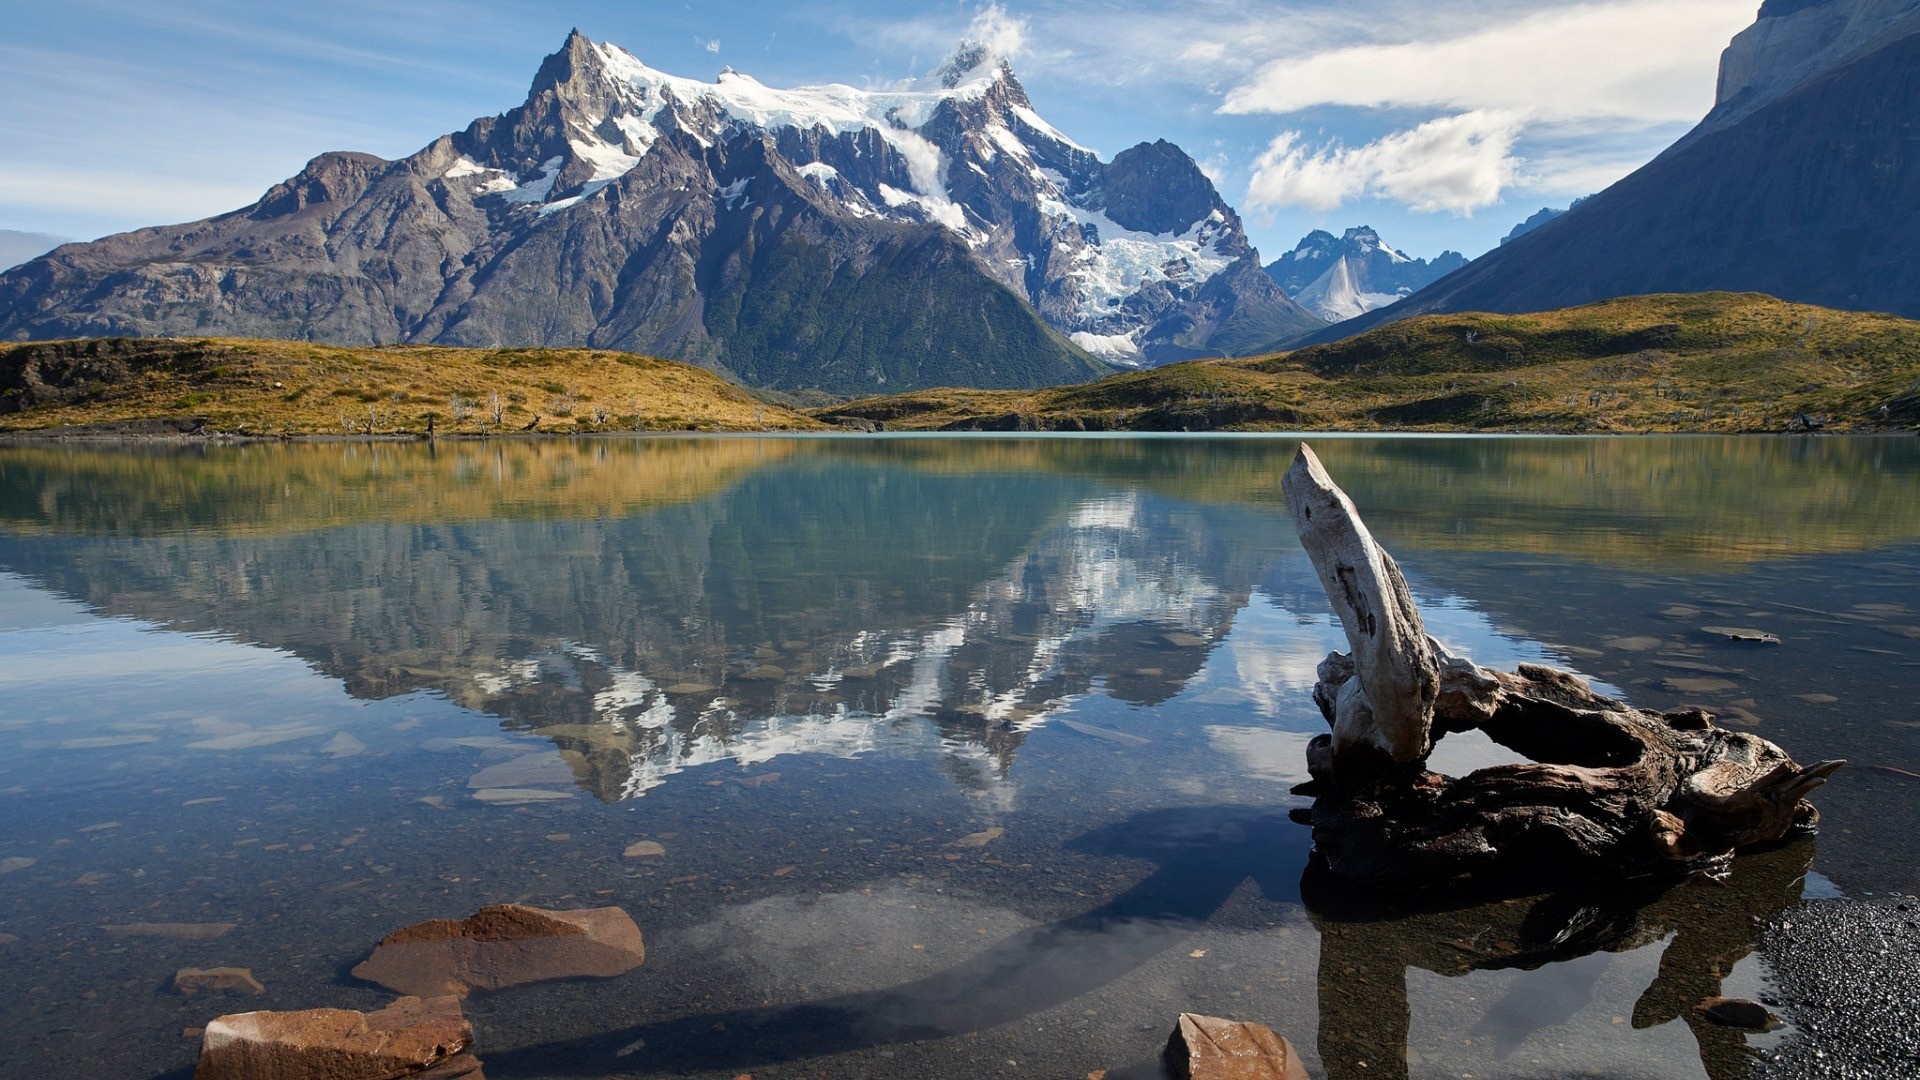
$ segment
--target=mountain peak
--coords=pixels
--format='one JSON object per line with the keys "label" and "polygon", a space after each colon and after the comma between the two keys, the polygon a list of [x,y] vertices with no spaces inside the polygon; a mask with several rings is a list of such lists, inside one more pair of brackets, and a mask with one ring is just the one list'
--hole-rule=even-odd
{"label": "mountain peak", "polygon": [[989,43],[972,39],[964,39],[930,77],[944,89],[954,90],[970,83],[990,83],[1013,78],[1011,66],[1006,57]]}
{"label": "mountain peak", "polygon": [[1341,321],[1400,299],[1467,263],[1457,252],[1445,252],[1431,260],[1411,258],[1383,241],[1373,226],[1348,227],[1338,239],[1326,230],[1313,230],[1292,250],[1264,268],[1292,299],[1330,321]]}

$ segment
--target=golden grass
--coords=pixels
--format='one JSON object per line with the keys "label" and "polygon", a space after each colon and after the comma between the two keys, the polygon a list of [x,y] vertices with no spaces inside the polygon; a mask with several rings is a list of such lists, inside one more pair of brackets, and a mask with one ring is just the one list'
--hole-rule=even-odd
{"label": "golden grass", "polygon": [[[525,429],[531,422],[546,433],[624,430],[732,432],[821,429],[823,424],[790,409],[763,402],[704,368],[604,349],[470,349],[422,346],[350,348],[295,342],[231,339],[44,342],[0,347],[0,394],[12,394],[16,411],[0,412],[0,430],[24,430],[188,416],[203,417],[215,431],[257,435],[386,434],[422,432],[431,416],[438,434],[482,434]],[[90,349],[95,355],[48,358],[57,350],[82,354]],[[36,393],[27,374],[31,368],[42,380]]]}

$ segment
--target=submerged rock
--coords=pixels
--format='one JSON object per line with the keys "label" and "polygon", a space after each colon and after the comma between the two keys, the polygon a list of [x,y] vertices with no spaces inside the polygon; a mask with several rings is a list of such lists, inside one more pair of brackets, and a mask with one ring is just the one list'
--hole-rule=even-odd
{"label": "submerged rock", "polygon": [[1777,635],[1763,630],[1750,628],[1715,626],[1701,627],[1703,633],[1724,638],[1731,641],[1773,645],[1781,645],[1781,640]]}
{"label": "submerged rock", "polygon": [[518,788],[487,788],[474,791],[472,796],[478,801],[496,806],[518,806],[539,803],[565,801],[573,798],[572,793],[542,789]]}
{"label": "submerged rock", "polygon": [[12,873],[30,867],[38,861],[33,857],[14,856],[0,859],[0,874]]}
{"label": "submerged rock", "polygon": [[469,778],[467,786],[471,789],[514,789],[537,788],[547,785],[566,785],[574,782],[575,774],[558,752],[536,752],[517,756],[482,769]]}
{"label": "submerged rock", "polygon": [[101,927],[109,936],[117,938],[132,937],[156,937],[177,940],[198,941],[215,939],[233,930],[237,924],[232,922],[217,922],[213,923],[136,923],[109,925]]}
{"label": "submerged rock", "polygon": [[473,1035],[455,997],[427,1000],[405,996],[384,1009],[371,1013],[329,1008],[283,1012],[264,1011],[221,1016],[206,1024],[194,1080],[394,1080],[401,1077],[467,1078],[479,1080],[479,1061],[464,1053]]}
{"label": "submerged rock", "polygon": [[1291,1043],[1264,1026],[1183,1012],[1161,1056],[1174,1080],[1311,1080]]}
{"label": "submerged rock", "polygon": [[368,959],[353,969],[353,975],[403,994],[464,996],[474,990],[494,990],[555,979],[617,976],[640,966],[646,956],[641,931],[628,914],[617,906],[560,912],[515,904],[489,906],[462,920],[434,920],[400,929],[384,938]]}
{"label": "submerged rock", "polygon": [[253,975],[250,969],[231,967],[204,969],[185,967],[177,970],[173,983],[173,989],[186,997],[204,991],[260,995],[265,993],[265,987]]}
{"label": "submerged rock", "polygon": [[1783,1026],[1783,1022],[1763,1004],[1749,999],[1712,997],[1702,1001],[1698,1007],[1708,1019],[1723,1026],[1739,1028],[1754,1031],[1771,1031]]}

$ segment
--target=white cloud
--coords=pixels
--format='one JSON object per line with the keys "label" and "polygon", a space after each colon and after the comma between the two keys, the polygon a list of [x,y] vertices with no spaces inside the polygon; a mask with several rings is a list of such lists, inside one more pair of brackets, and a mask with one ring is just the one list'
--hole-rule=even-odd
{"label": "white cloud", "polygon": [[1026,54],[1030,23],[1028,19],[1011,15],[997,3],[992,3],[977,13],[970,23],[966,35],[968,39],[982,43],[994,54],[1010,60]]}
{"label": "white cloud", "polygon": [[1753,20],[1753,0],[1619,0],[1559,7],[1457,33],[1397,43],[1360,43],[1271,60],[1246,82],[1229,91],[1221,112],[1286,114],[1321,105],[1523,111],[1545,121],[1611,116],[1651,123],[1699,119],[1713,103],[1715,58],[1731,36]]}
{"label": "white cloud", "polygon": [[711,54],[715,54],[719,53],[721,46],[720,40],[716,38],[710,39],[701,39],[696,36],[695,40],[705,51]]}
{"label": "white cloud", "polygon": [[1357,198],[1376,197],[1399,201],[1420,212],[1450,211],[1461,215],[1494,203],[1519,174],[1520,163],[1512,151],[1522,125],[1517,114],[1493,111],[1478,111],[1437,119],[1354,148],[1335,142],[1311,149],[1298,131],[1281,132],[1255,162],[1247,199],[1250,206],[1270,208],[1294,206],[1326,211]]}

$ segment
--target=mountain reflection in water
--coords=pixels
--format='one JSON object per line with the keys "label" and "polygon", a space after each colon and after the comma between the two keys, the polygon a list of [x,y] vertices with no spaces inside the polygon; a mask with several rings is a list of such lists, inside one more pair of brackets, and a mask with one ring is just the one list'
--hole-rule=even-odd
{"label": "mountain reflection in water", "polygon": [[[1811,841],[1741,860],[1730,884],[1656,892],[1389,902],[1345,893],[1313,876],[1306,831],[1284,821],[1307,738],[1325,727],[1308,697],[1317,661],[1342,641],[1279,500],[1288,439],[621,440],[165,449],[0,448],[0,807],[15,827],[0,856],[30,863],[0,878],[0,932],[17,936],[0,1000],[29,1030],[74,1033],[87,1060],[118,1076],[160,1073],[179,1048],[157,1037],[236,1006],[129,991],[188,963],[252,963],[276,1009],[375,1001],[338,973],[394,926],[499,902],[627,905],[648,932],[648,964],[617,982],[528,989],[469,1002],[496,1075],[983,1076],[1017,1058],[1041,1075],[1137,1076],[1181,1008],[1269,1022],[1336,1076],[1530,1076],[1603,1060],[1624,1076],[1737,1076],[1747,1037],[1701,1025],[1691,1006],[1708,993],[1754,990],[1753,923],[1795,901],[1815,852]],[[1330,439],[1316,445],[1408,574],[1436,635],[1482,663],[1570,666],[1650,708],[1699,703],[1800,753],[1892,767],[1843,771],[1823,792],[1818,870],[1844,891],[1920,888],[1910,839],[1857,823],[1920,813],[1920,732],[1911,723],[1920,658],[1920,457],[1910,439]],[[100,948],[99,924],[218,918],[240,925],[213,949]],[[55,1075],[72,1048],[27,1034],[0,1039],[0,1070]],[[1450,738],[1438,766],[1457,772],[1499,759],[1489,744]],[[1765,652],[1702,632],[1706,625],[1758,626],[1786,640]],[[667,854],[622,858],[643,837]]]}

